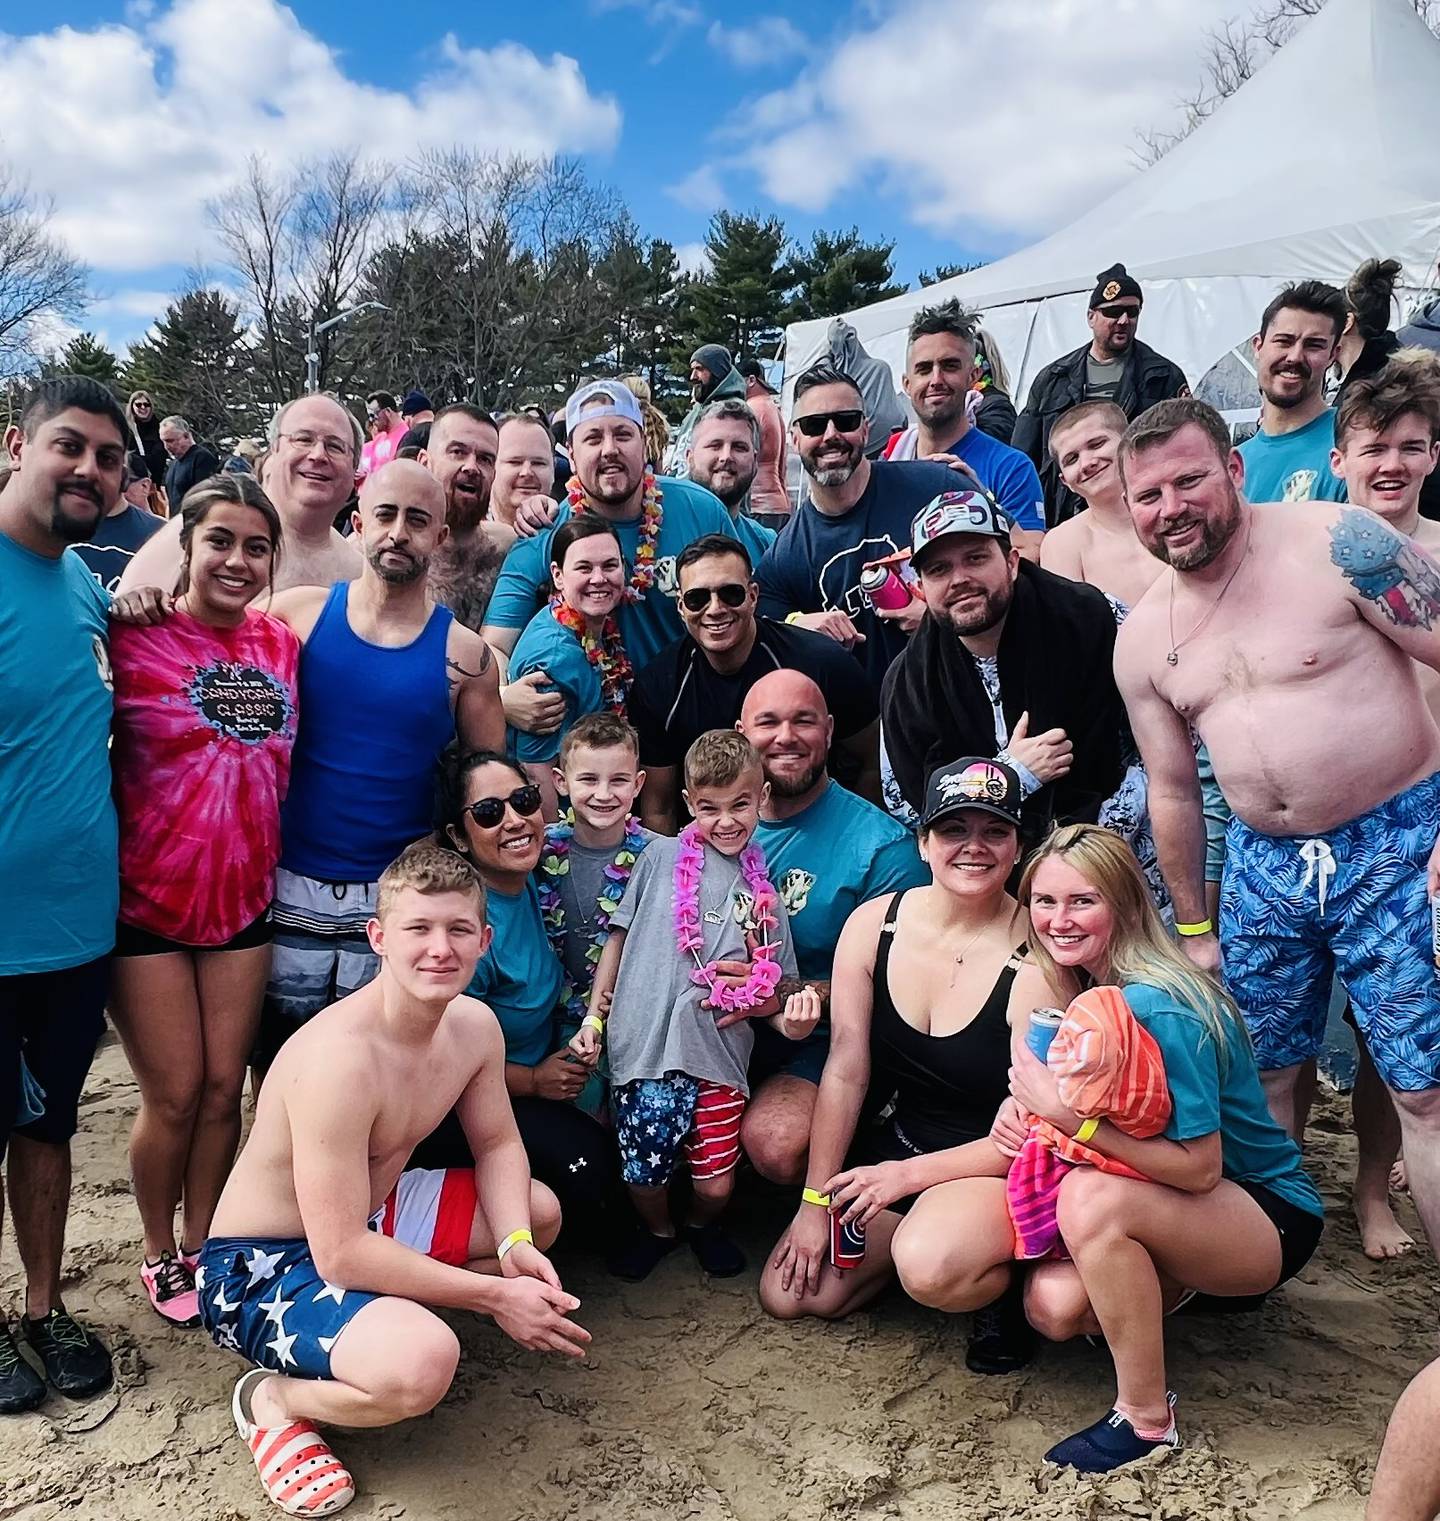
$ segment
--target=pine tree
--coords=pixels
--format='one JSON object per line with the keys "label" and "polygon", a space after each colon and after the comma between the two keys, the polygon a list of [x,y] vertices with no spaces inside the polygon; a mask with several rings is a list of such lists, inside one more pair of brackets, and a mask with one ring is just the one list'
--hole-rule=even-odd
{"label": "pine tree", "polygon": [[94,335],[88,332],[82,332],[71,339],[64,349],[42,365],[41,374],[48,376],[63,374],[83,375],[100,382],[119,395],[119,362],[117,356]]}
{"label": "pine tree", "polygon": [[815,231],[809,247],[798,253],[787,268],[789,283],[797,289],[785,312],[786,322],[835,316],[904,293],[905,286],[893,283],[894,242],[867,242],[855,226],[844,232]]}
{"label": "pine tree", "polygon": [[718,211],[712,219],[705,241],[710,266],[708,272],[681,283],[677,300],[677,339],[672,358],[678,368],[687,369],[689,353],[703,342],[719,343],[735,355],[773,350],[780,340],[790,275],[784,256],[789,238],[780,219]]}
{"label": "pine tree", "polygon": [[925,287],[938,283],[983,267],[986,261],[950,263],[938,265],[934,271],[920,271],[918,278],[919,286]]}

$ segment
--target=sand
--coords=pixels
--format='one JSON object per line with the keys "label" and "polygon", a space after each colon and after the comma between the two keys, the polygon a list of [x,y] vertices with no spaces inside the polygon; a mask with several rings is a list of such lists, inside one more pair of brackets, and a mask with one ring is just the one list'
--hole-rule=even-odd
{"label": "sand", "polygon": [[[521,1351],[488,1323],[453,1316],[465,1349],[455,1387],[433,1415],[389,1431],[336,1437],[361,1489],[349,1515],[393,1521],[702,1518],[706,1521],[814,1521],[831,1517],[936,1518],[1094,1518],[1358,1521],[1387,1415],[1402,1385],[1435,1351],[1435,1269],[1427,1255],[1389,1266],[1366,1261],[1344,1202],[1353,1153],[1341,1101],[1329,1098],[1319,1118],[1312,1155],[1332,1217],[1318,1258],[1258,1315],[1172,1320],[1168,1351],[1186,1445],[1101,1482],[1057,1475],[1040,1461],[1051,1441],[1102,1414],[1113,1392],[1107,1357],[1083,1344],[1050,1348],[1024,1374],[985,1379],[963,1368],[967,1319],[927,1312],[894,1293],[842,1325],[776,1325],[759,1310],[754,1275],[708,1285],[688,1255],[676,1254],[644,1286],[619,1285],[582,1256],[557,1258],[595,1343],[583,1366]],[[223,1521],[274,1516],[229,1420],[229,1390],[242,1365],[199,1332],[166,1328],[143,1301],[136,1278],[138,1224],[130,1197],[124,1146],[136,1091],[116,1045],[98,1057],[84,1105],[66,1269],[68,1303],[100,1328],[116,1353],[116,1388],[87,1403],[51,1396],[39,1412],[0,1423],[0,1518]],[[788,1212],[781,1199],[750,1190],[737,1222],[757,1261]],[[21,1280],[10,1241],[0,1259],[0,1299],[13,1314]]]}

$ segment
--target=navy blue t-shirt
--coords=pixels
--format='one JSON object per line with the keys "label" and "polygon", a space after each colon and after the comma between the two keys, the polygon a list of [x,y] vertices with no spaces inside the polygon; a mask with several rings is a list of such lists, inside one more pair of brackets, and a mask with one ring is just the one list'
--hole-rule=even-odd
{"label": "navy blue t-shirt", "polygon": [[165,526],[166,520],[128,503],[122,512],[102,518],[92,539],[69,547],[82,560],[101,587],[112,594],[117,590],[120,579],[133,556],[151,537]]}
{"label": "navy blue t-shirt", "polygon": [[937,495],[957,489],[962,478],[946,465],[921,461],[872,463],[868,487],[852,508],[837,516],[824,515],[806,498],[762,559],[756,575],[761,588],[760,613],[783,620],[790,612],[842,611],[850,617],[866,639],[855,651],[877,697],[887,668],[906,645],[906,635],[893,623],[878,618],[859,585],[863,564],[909,549],[912,518]]}

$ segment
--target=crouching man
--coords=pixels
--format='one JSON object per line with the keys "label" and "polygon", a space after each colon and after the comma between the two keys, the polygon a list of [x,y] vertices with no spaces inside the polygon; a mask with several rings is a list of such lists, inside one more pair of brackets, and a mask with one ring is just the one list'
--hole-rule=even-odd
{"label": "crouching man", "polygon": [[[486,1313],[521,1346],[581,1357],[591,1337],[566,1316],[577,1307],[542,1251],[559,1232],[559,1206],[548,1188],[532,1182],[505,1092],[503,1035],[490,1009],[462,993],[489,941],[482,885],[467,862],[434,844],[413,844],[383,873],[368,936],[382,966],[376,980],[317,1015],[285,1043],[261,1090],[255,1124],[221,1197],[196,1273],[202,1319],[215,1341],[259,1364],[235,1385],[232,1411],[270,1499],[289,1515],[325,1516],[343,1508],[355,1495],[353,1479],[312,1423],[378,1428],[429,1411],[448,1390],[460,1355],[456,1336],[426,1305]],[[472,1170],[406,1171],[411,1151],[455,1105],[477,1162]]]}

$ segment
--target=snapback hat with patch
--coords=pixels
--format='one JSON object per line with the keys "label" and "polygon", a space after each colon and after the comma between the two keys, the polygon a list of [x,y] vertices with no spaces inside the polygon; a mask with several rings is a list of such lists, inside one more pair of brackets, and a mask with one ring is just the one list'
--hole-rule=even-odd
{"label": "snapback hat with patch", "polygon": [[919,827],[927,829],[943,818],[967,809],[989,813],[1019,828],[1021,823],[1022,788],[1017,774],[1008,764],[991,758],[966,757],[934,769],[927,782],[925,806]]}
{"label": "snapback hat with patch", "polygon": [[1009,541],[1013,530],[1012,520],[985,490],[978,488],[942,492],[917,512],[912,522],[911,533],[912,563],[918,562],[923,552],[940,539],[961,534],[989,536]]}

